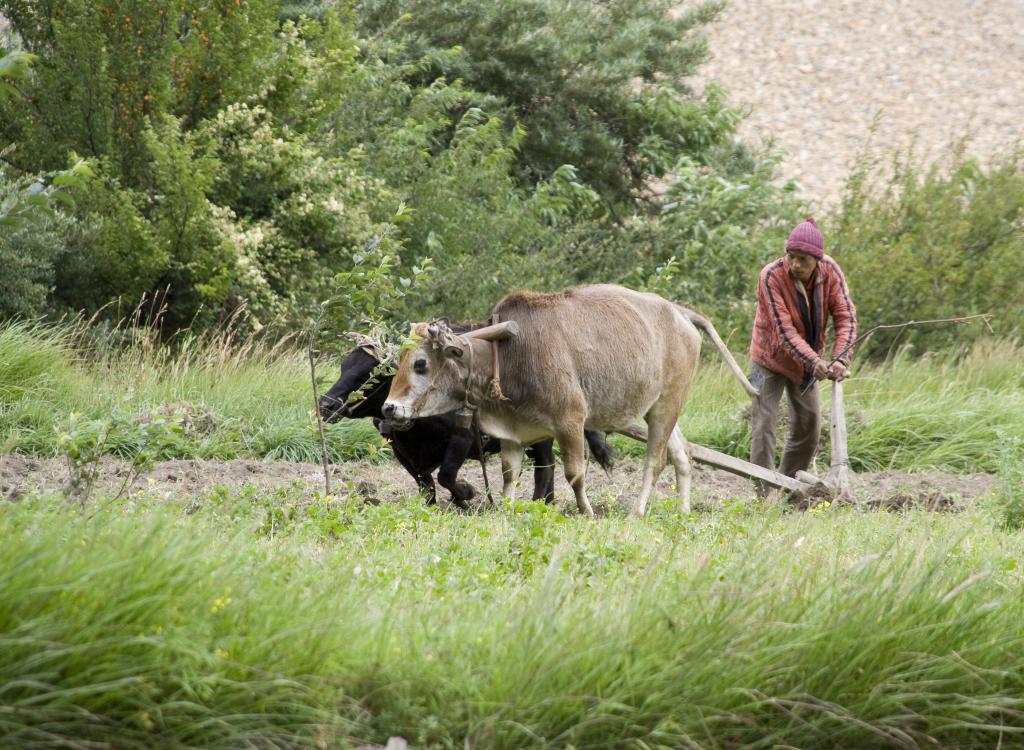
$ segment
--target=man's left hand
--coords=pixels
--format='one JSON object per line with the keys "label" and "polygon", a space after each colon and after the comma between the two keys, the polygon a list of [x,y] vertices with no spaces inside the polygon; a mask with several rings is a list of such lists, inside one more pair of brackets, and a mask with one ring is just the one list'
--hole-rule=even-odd
{"label": "man's left hand", "polygon": [[828,369],[829,371],[828,378],[837,381],[841,381],[845,379],[849,376],[849,369],[845,364],[839,361],[835,361],[830,364]]}

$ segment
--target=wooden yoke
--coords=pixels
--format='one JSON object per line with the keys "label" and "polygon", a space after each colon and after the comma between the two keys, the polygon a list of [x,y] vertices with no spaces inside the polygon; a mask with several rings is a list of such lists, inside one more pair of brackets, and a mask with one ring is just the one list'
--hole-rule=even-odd
{"label": "wooden yoke", "polygon": [[499,316],[496,312],[492,317],[492,324],[482,328],[463,334],[467,338],[475,338],[491,342],[492,368],[492,376],[490,385],[488,389],[488,397],[498,400],[507,400],[501,389],[497,342],[512,337],[517,337],[519,333],[518,323],[514,321],[499,322]]}
{"label": "wooden yoke", "polygon": [[465,338],[476,338],[488,341],[502,340],[511,337],[519,336],[519,326],[517,322],[513,321],[508,321],[503,323],[495,323],[479,329],[469,331],[461,335]]}

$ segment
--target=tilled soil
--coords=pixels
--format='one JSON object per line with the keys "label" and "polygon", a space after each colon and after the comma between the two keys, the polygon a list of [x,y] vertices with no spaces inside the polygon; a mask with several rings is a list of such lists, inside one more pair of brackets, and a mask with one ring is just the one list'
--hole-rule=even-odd
{"label": "tilled soil", "polygon": [[[323,471],[320,465],[274,461],[234,460],[227,461],[179,460],[161,462],[143,476],[132,477],[130,463],[104,458],[92,493],[109,497],[123,490],[127,493],[143,491],[170,498],[195,497],[215,487],[240,488],[246,485],[268,490],[286,487],[311,494],[324,489]],[[985,474],[959,475],[936,472],[912,473],[889,471],[855,475],[852,484],[855,500],[866,507],[899,510],[917,507],[937,511],[957,510],[993,491],[993,476]],[[411,477],[395,462],[354,461],[332,467],[332,493],[358,495],[371,502],[386,502],[417,493]],[[29,493],[62,492],[67,486],[70,470],[63,459],[40,459],[15,454],[0,458],[0,497],[15,501]],[[620,503],[628,506],[640,489],[643,465],[639,460],[619,457],[610,476],[592,464],[588,477],[588,493],[596,506]],[[693,504],[715,507],[732,500],[753,499],[753,484],[737,476],[696,464],[693,482]],[[475,487],[477,503],[485,497],[483,472],[477,462],[467,462],[460,476]],[[556,472],[556,493],[559,504],[571,508],[575,502],[558,468]],[[665,470],[658,484],[659,496],[674,496],[674,472]],[[495,456],[488,461],[487,472],[493,490],[500,490],[500,462]],[[532,472],[526,469],[518,495],[528,497],[532,489]],[[445,506],[448,493],[439,488],[439,500]]]}

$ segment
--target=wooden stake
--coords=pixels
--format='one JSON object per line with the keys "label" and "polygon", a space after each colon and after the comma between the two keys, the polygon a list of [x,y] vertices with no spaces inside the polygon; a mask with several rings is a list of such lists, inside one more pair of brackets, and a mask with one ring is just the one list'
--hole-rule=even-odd
{"label": "wooden stake", "polygon": [[832,385],[831,442],[831,459],[830,468],[824,481],[833,489],[836,498],[848,501],[853,501],[850,480],[851,475],[847,445],[847,432],[844,407],[843,386],[841,381],[835,380]]}
{"label": "wooden stake", "polygon": [[316,372],[316,339],[319,325],[325,309],[322,305],[320,314],[314,323],[309,336],[308,351],[311,375],[314,410],[318,427],[321,450],[325,489],[325,495],[331,495],[330,469],[322,416],[319,407],[319,399],[317,391]]}

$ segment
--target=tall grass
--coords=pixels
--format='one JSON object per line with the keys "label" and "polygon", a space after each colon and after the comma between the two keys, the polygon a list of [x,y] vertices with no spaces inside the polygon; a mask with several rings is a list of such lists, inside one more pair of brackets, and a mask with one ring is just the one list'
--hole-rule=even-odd
{"label": "tall grass", "polygon": [[[853,377],[844,384],[850,460],[855,471],[940,469],[955,472],[996,472],[1002,463],[1002,446],[1014,435],[1024,435],[1024,368],[1018,366],[1024,356],[1024,346],[1014,340],[981,341],[967,351],[939,352],[913,359],[904,350],[879,363],[855,363]],[[746,398],[724,366],[713,360],[703,362],[680,420],[684,433],[693,442],[708,445],[737,456],[749,455],[750,433]],[[831,385],[821,384],[820,395],[827,420],[820,461],[826,466],[829,459],[827,416],[830,411]],[[623,441],[616,442],[624,450],[637,453],[642,449]],[[780,429],[780,449],[786,432]]]}
{"label": "tall grass", "polygon": [[315,497],[293,521],[269,531],[259,516],[242,512],[245,498],[204,496],[198,513],[182,513],[191,500],[124,502],[87,520],[42,497],[0,509],[0,659],[0,747],[345,747],[400,734],[418,748],[996,747],[1020,746],[1024,730],[1024,631],[1018,536],[995,529],[982,512],[948,515],[833,512],[789,515],[763,505],[683,519],[660,503],[639,523],[615,516],[596,523],[561,516],[541,504],[520,502],[503,513],[466,517],[428,511],[417,501],[372,507]]}
{"label": "tall grass", "polygon": [[[55,452],[54,431],[74,412],[94,420],[115,418],[129,424],[157,411],[187,413],[190,428],[165,448],[165,457],[206,458],[252,457],[317,462],[320,448],[313,420],[308,361],[289,341],[272,345],[229,337],[184,337],[172,346],[158,346],[146,337],[125,345],[78,325],[49,326],[12,322],[0,327],[0,447],[49,456]],[[1024,372],[1019,365],[1024,349],[1017,340],[980,341],[967,351],[941,352],[914,359],[900,351],[881,363],[858,364],[846,388],[851,462],[855,470],[934,468],[958,472],[997,471],[1001,460],[999,447],[1011,436],[1024,434]],[[707,355],[679,421],[688,439],[741,457],[750,452],[746,397],[716,356]],[[330,449],[336,461],[375,453],[381,442],[369,422],[344,422],[328,427]],[[110,450],[128,455],[139,447],[129,430],[110,440]],[[614,443],[625,454],[642,455],[643,447],[625,438]],[[325,361],[318,369],[323,387],[334,381],[334,365]],[[830,386],[824,384],[821,395],[827,412]],[[828,461],[827,447],[820,460]]]}
{"label": "tall grass", "polygon": [[[314,426],[308,361],[293,342],[266,343],[251,339],[238,341],[231,336],[194,336],[186,334],[171,345],[159,345],[144,335],[124,344],[120,331],[104,335],[79,322],[51,325],[13,322],[0,328],[0,444],[17,450],[44,455],[53,454],[55,429],[73,412],[88,419],[136,422],[157,411],[189,417],[189,428],[166,457],[205,458],[259,457],[298,461],[319,461],[320,447]],[[381,445],[374,428],[366,422],[328,425],[334,461],[366,456]],[[129,452],[139,446],[112,441],[111,445]],[[324,382],[336,373],[320,367]]]}

